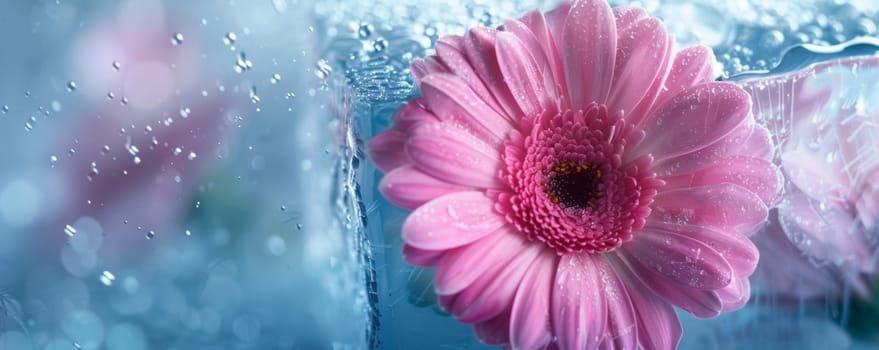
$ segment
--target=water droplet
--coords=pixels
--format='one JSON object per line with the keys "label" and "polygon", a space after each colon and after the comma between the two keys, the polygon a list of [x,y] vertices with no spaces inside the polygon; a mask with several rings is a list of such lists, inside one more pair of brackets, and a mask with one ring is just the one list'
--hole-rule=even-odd
{"label": "water droplet", "polygon": [[176,46],[176,45],[180,45],[182,44],[184,39],[183,34],[178,32],[179,33],[175,33],[171,39],[171,43]]}
{"label": "water droplet", "polygon": [[108,145],[104,145],[101,150],[101,153],[104,155],[108,154],[110,150],[110,147]]}
{"label": "water droplet", "polygon": [[149,239],[151,239],[155,237],[155,232],[153,230],[149,230],[146,234],[146,238]]}
{"label": "water droplet", "polygon": [[190,108],[186,107],[182,107],[179,112],[181,117],[185,119],[186,117],[187,119],[191,112]]}
{"label": "water droplet", "polygon": [[358,29],[358,37],[361,39],[365,39],[372,35],[374,29],[372,25],[368,23],[361,23]]}
{"label": "water droplet", "polygon": [[327,78],[332,72],[332,68],[329,64],[325,59],[321,59],[317,61],[316,66],[315,74],[318,78],[323,79]]}
{"label": "water droplet", "polygon": [[73,81],[71,80],[70,82],[69,80],[66,86],[67,86],[67,90],[71,92],[75,91],[77,87],[77,84]]}
{"label": "water droplet", "polygon": [[2,108],[2,113],[4,114],[8,113],[9,109],[9,106],[7,105],[3,105]]}
{"label": "water droplet", "polygon": [[270,79],[271,84],[276,84],[281,80],[281,76],[280,75],[276,73]]}
{"label": "water droplet", "polygon": [[192,160],[196,159],[197,155],[195,152],[190,152],[187,157],[188,160]]}
{"label": "water droplet", "polygon": [[182,179],[179,175],[175,175],[174,180],[176,183],[180,183],[182,180]]}
{"label": "water droplet", "polygon": [[26,131],[32,131],[33,127],[33,126],[30,122],[26,122],[24,127]]}
{"label": "water droplet", "polygon": [[303,224],[299,223],[297,223],[296,226],[298,230],[302,230],[303,228]]}
{"label": "water droplet", "polygon": [[228,46],[234,44],[237,40],[237,34],[233,32],[229,32],[224,35],[223,39],[223,43]]}
{"label": "water droplet", "polygon": [[57,156],[53,155],[51,155],[50,158],[50,166],[54,168],[54,167],[58,160]]}
{"label": "water droplet", "polygon": [[276,12],[280,14],[282,14],[286,12],[288,8],[288,4],[287,4],[286,0],[272,0],[273,7]]}
{"label": "water droplet", "polygon": [[186,229],[188,230],[185,230],[185,235],[187,236],[191,236],[191,234],[192,234],[190,230]]}
{"label": "water droplet", "polygon": [[281,211],[286,211],[286,206],[284,205],[283,204],[280,208]]}
{"label": "water droplet", "polygon": [[314,31],[314,27],[312,26],[308,26],[307,28],[308,32],[313,33]]}
{"label": "water droplet", "polygon": [[111,286],[115,280],[115,276],[110,272],[105,270],[99,277],[100,281],[105,285],[107,286]]}
{"label": "water droplet", "polygon": [[177,156],[182,153],[182,149],[180,147],[176,147],[173,152],[173,155],[176,156]]}
{"label": "water droplet", "polygon": [[236,61],[234,68],[235,72],[240,74],[252,68],[253,64],[246,56],[245,52],[240,52]]}
{"label": "water droplet", "polygon": [[112,64],[112,68],[117,71],[121,69],[121,65],[120,62],[117,61],[113,61]]}
{"label": "water droplet", "polygon": [[64,228],[64,233],[69,237],[73,237],[76,233],[76,229],[72,226],[68,224]]}
{"label": "water droplet", "polygon": [[785,39],[784,34],[777,30],[773,30],[768,32],[764,35],[763,40],[764,44],[770,47],[775,47],[780,45],[784,43]]}
{"label": "water droplet", "polygon": [[139,156],[135,156],[133,159],[134,164],[136,164],[136,165],[141,163],[141,158]]}
{"label": "water droplet", "polygon": [[120,104],[124,106],[128,104],[129,101],[127,97],[123,97],[120,102]]}
{"label": "water droplet", "polygon": [[388,42],[383,38],[377,38],[373,43],[373,48],[376,52],[380,52],[386,49],[388,45]]}
{"label": "water droplet", "polygon": [[260,102],[260,98],[257,94],[256,90],[256,86],[252,86],[249,92],[249,96],[253,104],[254,103],[255,104]]}
{"label": "water droplet", "polygon": [[108,92],[106,96],[107,96],[108,100],[111,100],[115,98],[115,94],[112,92]]}

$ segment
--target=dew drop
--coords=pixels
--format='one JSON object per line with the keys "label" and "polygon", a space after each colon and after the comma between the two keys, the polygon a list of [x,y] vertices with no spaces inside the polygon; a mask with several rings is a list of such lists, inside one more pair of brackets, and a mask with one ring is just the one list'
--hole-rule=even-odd
{"label": "dew drop", "polygon": [[276,84],[281,80],[281,76],[280,75],[276,73],[270,79],[271,84]]}
{"label": "dew drop", "polygon": [[179,112],[181,117],[185,119],[186,117],[187,119],[191,112],[190,108],[186,107],[182,107]]}
{"label": "dew drop", "polygon": [[316,66],[315,74],[318,78],[323,79],[327,78],[332,72],[332,68],[329,64],[326,59],[321,59],[317,61]]}
{"label": "dew drop", "polygon": [[365,39],[372,35],[374,29],[372,25],[368,23],[361,23],[358,29],[358,37],[361,39]]}
{"label": "dew drop", "polygon": [[185,234],[186,236],[190,236],[192,235],[191,231],[187,229],[186,231],[185,229]]}
{"label": "dew drop", "polygon": [[227,32],[223,38],[223,43],[228,46],[234,44],[237,40],[237,34],[233,32]]}
{"label": "dew drop", "polygon": [[299,223],[297,223],[296,226],[298,230],[302,230],[303,228],[303,224]]}
{"label": "dew drop", "polygon": [[116,61],[113,61],[112,64],[112,68],[117,71],[121,69],[121,65],[120,62]]}
{"label": "dew drop", "polygon": [[195,152],[190,152],[187,157],[188,160],[192,160],[196,159],[197,155]]}
{"label": "dew drop", "polygon": [[105,270],[99,277],[99,279],[103,284],[107,286],[111,286],[115,280],[115,276],[110,272]]}
{"label": "dew drop", "polygon": [[146,238],[149,239],[151,239],[155,237],[155,232],[153,230],[149,230],[146,234]]}
{"label": "dew drop", "polygon": [[72,226],[68,224],[69,225],[66,225],[64,229],[64,233],[69,237],[73,237],[77,233],[76,229]]}
{"label": "dew drop", "polygon": [[71,80],[70,82],[69,80],[66,86],[68,91],[71,92],[75,91],[77,87],[77,84],[73,81]]}
{"label": "dew drop", "polygon": [[135,156],[133,159],[134,164],[136,164],[136,165],[141,163],[141,158],[139,156]]}
{"label": "dew drop", "polygon": [[9,109],[9,106],[7,105],[3,105],[1,110],[2,110],[3,115],[4,114],[8,113]]}
{"label": "dew drop", "polygon": [[50,159],[50,166],[54,168],[54,167],[58,160],[57,156],[53,155],[51,155],[49,161]]}
{"label": "dew drop", "polygon": [[288,8],[288,4],[287,4],[286,0],[272,0],[273,7],[276,12],[280,14],[282,14],[286,12]]}
{"label": "dew drop", "polygon": [[171,39],[171,43],[176,46],[176,45],[180,45],[182,44],[184,39],[183,34],[178,32],[173,35]]}
{"label": "dew drop", "polygon": [[377,52],[380,52],[386,49],[388,45],[388,42],[383,38],[379,38],[374,41],[372,45],[373,49]]}

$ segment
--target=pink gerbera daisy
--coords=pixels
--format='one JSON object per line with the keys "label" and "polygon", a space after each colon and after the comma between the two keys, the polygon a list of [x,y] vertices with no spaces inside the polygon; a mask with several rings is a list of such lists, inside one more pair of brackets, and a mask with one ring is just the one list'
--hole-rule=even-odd
{"label": "pink gerbera daisy", "polygon": [[675,347],[682,332],[672,304],[702,318],[742,306],[749,298],[748,276],[753,272],[759,254],[747,236],[761,226],[778,191],[778,171],[768,160],[772,148],[767,132],[752,121],[748,94],[734,85],[712,82],[713,55],[708,47],[689,47],[673,55],[672,41],[660,21],[633,7],[611,9],[605,1],[587,0],[563,4],[545,15],[535,10],[519,20],[508,20],[501,29],[473,28],[463,36],[446,36],[436,43],[436,55],[412,63],[412,71],[424,97],[407,102],[396,114],[393,127],[369,142],[372,158],[379,169],[387,172],[380,189],[391,202],[414,211],[403,224],[404,254],[411,264],[436,267],[435,286],[440,306],[462,322],[473,324],[480,341],[521,349],[645,348],[668,349]]}

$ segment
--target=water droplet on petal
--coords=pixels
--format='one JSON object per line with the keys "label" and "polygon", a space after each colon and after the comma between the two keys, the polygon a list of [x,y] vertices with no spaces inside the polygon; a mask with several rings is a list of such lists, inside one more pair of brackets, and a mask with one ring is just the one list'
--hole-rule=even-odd
{"label": "water droplet on petal", "polygon": [[67,86],[67,90],[71,92],[75,91],[77,87],[77,85],[75,82],[71,80],[72,81],[68,81]]}
{"label": "water droplet on petal", "polygon": [[184,39],[183,34],[178,32],[179,33],[175,33],[171,39],[171,43],[176,46],[176,45],[180,45],[182,44]]}

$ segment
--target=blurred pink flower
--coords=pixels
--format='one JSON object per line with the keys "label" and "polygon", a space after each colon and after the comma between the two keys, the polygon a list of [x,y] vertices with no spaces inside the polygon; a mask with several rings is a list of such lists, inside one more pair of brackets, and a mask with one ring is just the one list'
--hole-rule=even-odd
{"label": "blurred pink flower", "polygon": [[748,94],[732,84],[712,82],[713,53],[700,45],[673,54],[672,41],[659,20],[634,7],[610,8],[605,1],[588,0],[563,4],[545,15],[535,10],[519,20],[508,20],[501,29],[473,28],[463,36],[447,36],[436,42],[437,55],[413,62],[412,71],[424,97],[411,100],[396,113],[393,128],[376,136],[369,144],[373,162],[387,174],[379,187],[389,201],[414,211],[403,224],[404,254],[412,264],[437,267],[435,283],[440,305],[462,322],[473,324],[479,339],[488,344],[502,344],[518,349],[637,348],[671,349],[677,345],[682,331],[672,304],[703,318],[741,307],[750,298],[748,277],[757,265],[758,253],[748,236],[762,225],[780,184],[777,168],[768,161],[773,149],[766,130],[752,121]]}
{"label": "blurred pink flower", "polygon": [[[213,151],[223,135],[223,115],[229,99],[226,93],[216,90],[214,81],[207,81],[198,63],[199,48],[197,38],[165,16],[161,1],[132,1],[122,5],[118,16],[97,24],[73,45],[72,59],[78,74],[78,93],[88,101],[63,146],[75,150],[68,162],[59,162],[67,189],[65,209],[60,218],[60,228],[84,216],[96,217],[106,234],[100,256],[105,263],[124,261],[144,251],[142,242],[149,231],[155,231],[157,240],[166,234],[183,235],[180,221],[203,172],[214,158]],[[171,39],[177,31],[187,32],[186,42],[179,45],[172,44]],[[58,243],[66,237],[53,231]],[[138,22],[148,18],[150,25]]]}
{"label": "blurred pink flower", "polygon": [[879,105],[876,94],[879,75],[879,58],[849,59],[820,64],[805,70],[779,76],[744,81],[741,86],[750,91],[755,101],[755,114],[776,131],[779,145],[779,161],[787,181],[784,194],[779,204],[777,224],[771,225],[764,230],[767,242],[786,236],[801,256],[781,255],[768,255],[765,266],[766,274],[776,275],[771,269],[786,269],[792,265],[804,265],[813,271],[810,276],[800,276],[801,281],[812,282],[789,284],[792,275],[781,279],[770,278],[767,282],[781,292],[804,296],[814,296],[833,290],[817,276],[835,275],[841,277],[860,293],[866,293],[866,276],[875,273],[879,248],[879,153],[876,146],[879,141]]}

